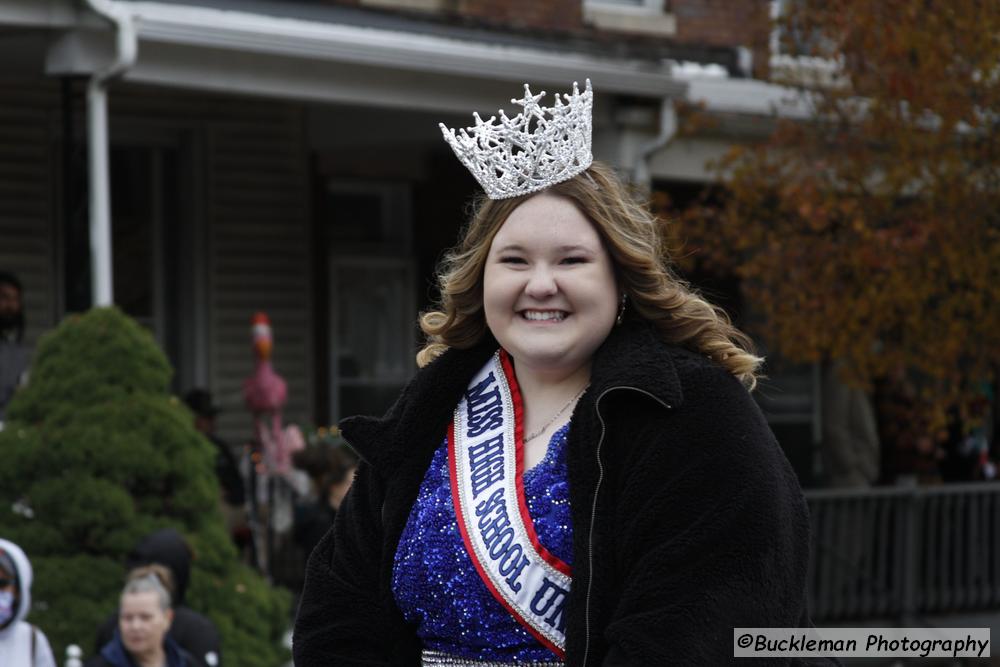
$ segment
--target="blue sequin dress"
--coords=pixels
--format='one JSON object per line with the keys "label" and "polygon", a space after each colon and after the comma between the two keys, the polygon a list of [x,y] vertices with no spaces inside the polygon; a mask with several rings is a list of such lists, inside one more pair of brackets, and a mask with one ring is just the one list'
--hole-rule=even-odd
{"label": "blue sequin dress", "polygon": [[[407,622],[414,623],[425,648],[477,660],[512,662],[552,660],[556,657],[516,621],[492,595],[480,578],[467,553],[456,523],[450,483],[447,439],[437,450],[420,487],[419,493],[401,537],[395,557],[393,575],[393,594]],[[571,566],[572,534],[566,461],[567,424],[552,435],[544,460],[524,473],[523,482],[527,505],[539,540],[544,547]]]}

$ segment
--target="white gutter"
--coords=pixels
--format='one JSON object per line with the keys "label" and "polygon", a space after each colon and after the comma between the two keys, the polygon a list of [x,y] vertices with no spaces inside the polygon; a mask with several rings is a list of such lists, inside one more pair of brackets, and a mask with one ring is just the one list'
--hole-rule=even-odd
{"label": "white gutter", "polygon": [[109,161],[109,142],[107,114],[107,86],[114,79],[120,76],[135,63],[137,55],[137,38],[132,19],[128,11],[112,0],[86,0],[87,5],[97,14],[110,22],[116,30],[116,43],[115,56],[110,64],[92,75],[87,85],[90,237],[92,284],[92,301],[95,306],[109,306],[113,304],[112,258]]}
{"label": "white gutter", "polygon": [[686,85],[670,78],[670,66],[555,50],[544,50],[529,46],[469,41],[448,36],[262,15],[243,11],[225,10],[199,6],[140,1],[128,3],[142,41],[299,58],[309,61],[320,61],[391,68],[422,73],[430,72],[518,83],[530,82],[560,84],[588,77],[600,91],[647,96],[682,95]]}
{"label": "white gutter", "polygon": [[[532,46],[530,42],[508,44],[457,35],[417,33],[402,28],[380,28],[201,6],[194,0],[185,5],[178,2],[85,0],[105,20],[111,17],[95,7],[127,6],[128,17],[144,46],[187,47],[188,53],[151,49],[126,75],[127,80],[183,86],[183,81],[159,81],[148,72],[149,59],[190,56],[212,65],[222,54],[281,56],[302,61],[298,69],[324,64],[364,65],[408,72],[468,76],[473,82],[491,81],[563,86],[575,79],[590,78],[598,91],[647,97],[683,96],[688,84],[674,77],[670,63],[607,57],[601,54]],[[67,31],[65,37],[77,34],[64,51],[56,40],[45,69],[51,75],[87,75],[95,57],[103,56],[103,45],[90,41],[99,26],[98,16],[78,16],[73,8],[77,0],[0,0],[0,25],[35,26]],[[225,81],[214,81],[215,87],[225,91]],[[468,110],[464,103],[453,110]]]}
{"label": "white gutter", "polygon": [[[144,56],[123,75],[130,82],[234,94],[467,114],[468,109],[491,110],[499,93],[527,82],[548,90],[563,90],[572,82],[590,78],[599,94],[620,94],[648,98],[683,97],[688,84],[673,78],[669,64],[549,48],[530,41],[511,43],[484,41],[475,35],[444,29],[436,33],[407,32],[404,24],[392,28],[355,25],[174,3],[146,1],[115,3],[127,8]],[[45,73],[55,76],[88,76],[107,61],[109,31],[90,12],[51,43],[46,58]]]}
{"label": "white gutter", "polygon": [[657,136],[639,149],[638,156],[633,172],[633,178],[636,184],[643,188],[648,193],[651,189],[651,171],[650,164],[653,154],[660,150],[677,134],[677,118],[673,100],[668,97],[661,99],[660,110],[659,131]]}
{"label": "white gutter", "polygon": [[0,25],[7,27],[30,27],[70,28],[75,25],[77,18],[77,10],[73,3],[62,0],[3,0],[0,4]]}

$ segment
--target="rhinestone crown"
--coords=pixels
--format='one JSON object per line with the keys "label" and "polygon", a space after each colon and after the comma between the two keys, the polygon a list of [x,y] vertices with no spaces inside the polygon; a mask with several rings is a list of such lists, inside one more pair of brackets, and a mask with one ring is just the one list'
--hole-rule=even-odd
{"label": "rhinestone crown", "polygon": [[593,161],[591,149],[593,95],[590,80],[586,79],[585,92],[580,93],[574,81],[572,94],[555,95],[555,106],[541,107],[539,101],[546,92],[533,96],[527,83],[523,99],[511,99],[512,103],[523,107],[523,111],[511,119],[499,109],[500,122],[495,125],[496,115],[485,122],[474,112],[475,125],[457,131],[439,123],[443,136],[460,160],[479,182],[490,199],[504,199],[534,192],[567,180],[584,171]]}

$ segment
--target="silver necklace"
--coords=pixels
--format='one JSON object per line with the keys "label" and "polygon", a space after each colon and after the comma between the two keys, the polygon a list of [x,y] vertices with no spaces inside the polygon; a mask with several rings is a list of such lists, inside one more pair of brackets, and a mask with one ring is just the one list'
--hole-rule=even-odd
{"label": "silver necklace", "polygon": [[557,412],[542,428],[529,435],[522,440],[526,443],[542,434],[572,405],[579,399],[589,386],[589,382]]}

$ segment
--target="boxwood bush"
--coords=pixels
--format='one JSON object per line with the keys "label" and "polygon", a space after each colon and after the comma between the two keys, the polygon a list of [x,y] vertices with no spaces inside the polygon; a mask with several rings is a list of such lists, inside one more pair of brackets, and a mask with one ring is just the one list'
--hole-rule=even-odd
{"label": "boxwood bush", "polygon": [[280,639],[289,624],[290,594],[270,586],[258,573],[240,563],[227,535],[218,505],[219,490],[213,469],[214,447],[193,428],[193,418],[186,406],[169,392],[172,368],[148,331],[114,308],[99,308],[68,318],[40,341],[31,369],[29,382],[10,402],[0,444],[5,463],[0,468],[0,535],[22,546],[35,568],[31,621],[46,633],[61,664],[66,646],[74,642],[90,653],[98,624],[115,610],[123,582],[125,556],[145,534],[170,526],[184,534],[194,553],[186,604],[214,620],[223,638],[223,659],[230,667],[276,667],[289,659]]}

